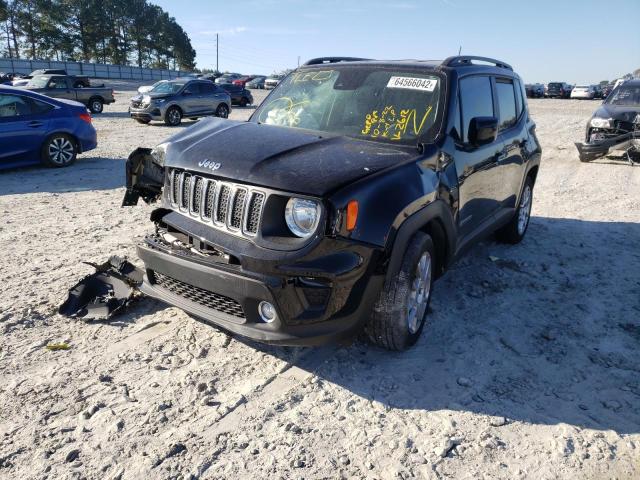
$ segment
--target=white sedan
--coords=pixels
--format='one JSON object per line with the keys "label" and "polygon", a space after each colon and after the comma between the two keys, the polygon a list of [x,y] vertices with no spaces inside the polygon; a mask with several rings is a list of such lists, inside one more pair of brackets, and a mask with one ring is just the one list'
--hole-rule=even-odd
{"label": "white sedan", "polygon": [[590,85],[578,85],[573,88],[571,92],[570,98],[583,99],[591,99],[595,98],[596,92],[594,87]]}

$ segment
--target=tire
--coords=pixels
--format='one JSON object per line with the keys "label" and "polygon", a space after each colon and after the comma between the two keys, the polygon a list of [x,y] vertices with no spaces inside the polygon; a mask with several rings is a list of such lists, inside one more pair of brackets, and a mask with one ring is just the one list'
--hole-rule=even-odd
{"label": "tire", "polygon": [[171,126],[177,126],[181,124],[182,118],[182,113],[180,109],[176,106],[172,106],[166,111],[164,121],[166,125]]}
{"label": "tire", "polygon": [[145,125],[150,123],[150,120],[148,119],[135,118],[136,122],[140,123],[141,124],[145,124]]}
{"label": "tire", "polygon": [[240,101],[240,105],[241,107],[245,107],[248,106],[249,103],[247,99],[243,97]]}
{"label": "tire", "polygon": [[215,112],[215,116],[222,118],[228,118],[229,112],[229,108],[225,103],[221,103],[217,108]]}
{"label": "tire", "polygon": [[103,109],[103,103],[101,99],[99,98],[91,98],[88,103],[88,107],[91,112],[91,113],[96,114],[102,113]]}
{"label": "tire", "polygon": [[[370,342],[388,350],[402,351],[416,343],[424,327],[431,298],[436,257],[434,245],[430,235],[419,231],[412,239],[405,252],[400,270],[393,278],[387,278],[374,306],[372,314],[365,327],[365,333]],[[416,302],[410,301],[416,297]]]}
{"label": "tire", "polygon": [[77,154],[77,148],[75,140],[69,135],[60,133],[51,135],[44,143],[42,147],[41,154],[42,161],[49,167],[58,168],[66,167],[71,165],[75,162]]}
{"label": "tire", "polygon": [[496,236],[498,240],[504,243],[515,244],[521,242],[525,235],[529,225],[531,209],[533,197],[533,192],[534,182],[531,176],[528,176],[525,182],[518,207],[514,216],[507,225],[496,231]]}

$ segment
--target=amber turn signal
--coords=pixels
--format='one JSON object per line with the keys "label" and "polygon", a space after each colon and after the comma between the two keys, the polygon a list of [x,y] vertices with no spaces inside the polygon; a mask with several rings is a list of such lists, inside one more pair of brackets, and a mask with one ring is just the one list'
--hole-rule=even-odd
{"label": "amber turn signal", "polygon": [[347,206],[347,217],[346,226],[348,231],[354,230],[356,226],[358,214],[358,202],[355,200],[351,200]]}

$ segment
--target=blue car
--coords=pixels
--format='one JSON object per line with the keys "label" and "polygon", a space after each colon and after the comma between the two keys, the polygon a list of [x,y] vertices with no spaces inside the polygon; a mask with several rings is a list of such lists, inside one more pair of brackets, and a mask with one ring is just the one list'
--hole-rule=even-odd
{"label": "blue car", "polygon": [[63,167],[71,165],[75,161],[77,154],[94,149],[97,145],[97,133],[91,122],[91,116],[84,105],[73,101],[51,98],[47,96],[14,87],[0,86],[0,169],[11,168],[41,163],[51,167]]}

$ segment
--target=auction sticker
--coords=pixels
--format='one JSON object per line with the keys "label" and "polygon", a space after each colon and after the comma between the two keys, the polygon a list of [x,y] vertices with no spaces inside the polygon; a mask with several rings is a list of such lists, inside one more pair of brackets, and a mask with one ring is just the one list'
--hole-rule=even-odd
{"label": "auction sticker", "polygon": [[437,84],[438,80],[436,79],[430,79],[410,77],[392,76],[387,84],[387,88],[400,88],[418,90],[433,92]]}

